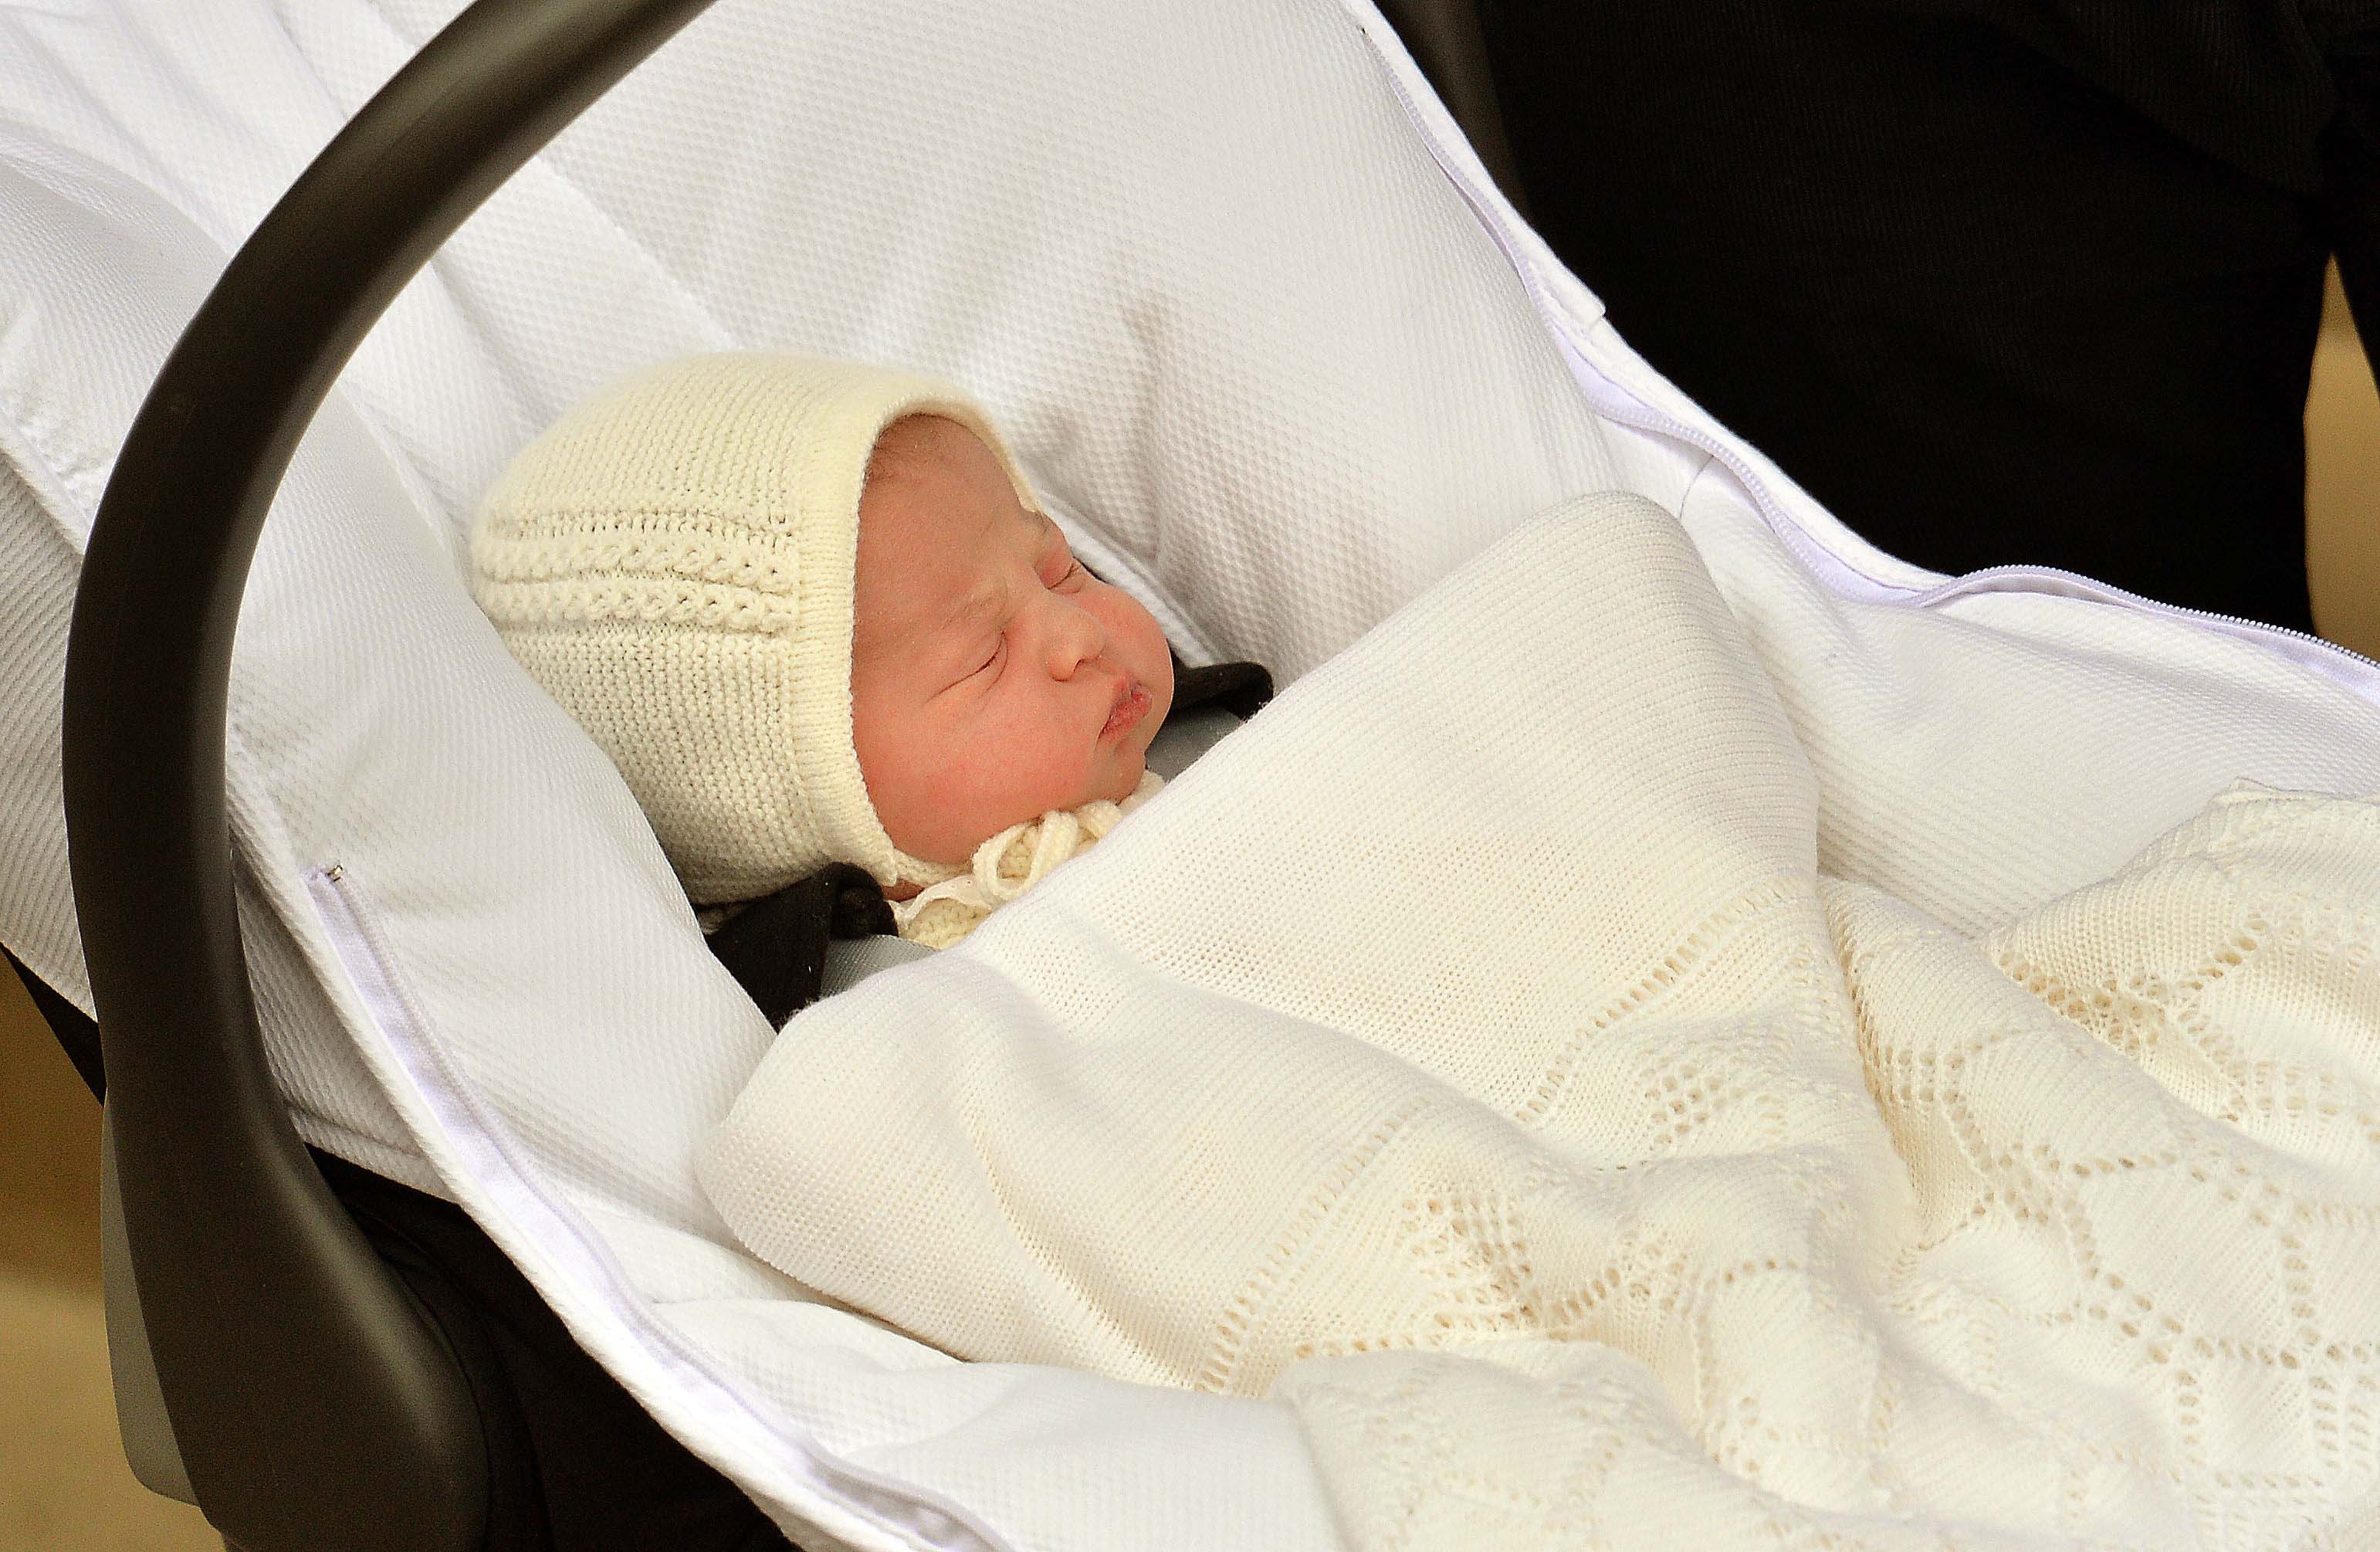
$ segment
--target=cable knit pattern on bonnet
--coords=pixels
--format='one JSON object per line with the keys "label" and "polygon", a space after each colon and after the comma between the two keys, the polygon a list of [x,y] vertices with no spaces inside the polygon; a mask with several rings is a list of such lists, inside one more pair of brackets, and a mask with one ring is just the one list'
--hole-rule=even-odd
{"label": "cable knit pattern on bonnet", "polygon": [[562,419],[516,457],[486,497],[469,544],[473,594],[515,657],[610,755],[638,800],[690,898],[699,909],[761,898],[838,861],[862,866],[883,886],[974,883],[973,889],[937,894],[902,917],[905,935],[941,945],[1111,826],[1122,809],[1109,802],[1008,831],[1003,852],[1028,828],[1038,834],[1019,872],[979,861],[973,873],[905,854],[892,844],[869,800],[853,740],[851,686],[858,510],[869,459],[881,431],[907,415],[932,414],[962,423],[993,451],[1027,509],[1039,506],[996,429],[962,389],[929,377],[808,356],[744,352],[680,359],[629,374]]}

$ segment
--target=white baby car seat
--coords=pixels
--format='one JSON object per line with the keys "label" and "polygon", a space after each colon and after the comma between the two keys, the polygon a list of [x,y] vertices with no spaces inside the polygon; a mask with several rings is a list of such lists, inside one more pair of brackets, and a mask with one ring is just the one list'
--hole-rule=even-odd
{"label": "white baby car seat", "polygon": [[[64,692],[64,807],[72,836],[73,910],[66,912],[55,788],[38,784],[11,825],[0,935],[39,979],[98,1019],[123,1239],[111,1269],[120,1378],[131,1417],[153,1372],[174,1449],[143,1454],[153,1482],[176,1473],[238,1546],[505,1546],[525,1511],[504,1497],[518,1429],[460,1328],[395,1277],[326,1190],[306,1144],[466,1203],[628,1393],[808,1545],[970,1546],[1121,1544],[1170,1521],[1175,1545],[1327,1545],[1331,1534],[1288,1424],[1258,1405],[1181,1396],[1086,1436],[1126,1389],[1069,1376],[984,1374],[921,1401],[946,1367],[839,1311],[836,1341],[806,1348],[748,1308],[791,1291],[670,1192],[691,1189],[665,1163],[605,1176],[613,1155],[664,1156],[723,1108],[734,1080],[645,1094],[656,1116],[531,1064],[503,1069],[402,1030],[455,1025],[484,968],[438,958],[488,935],[480,879],[370,875],[355,834],[468,825],[534,837],[488,865],[526,884],[501,909],[564,918],[586,886],[543,848],[582,848],[644,889],[603,930],[670,940],[676,959],[607,1009],[619,1028],[705,1027],[745,1070],[769,1037],[710,970],[629,804],[556,715],[521,736],[568,775],[506,788],[506,758],[378,738],[447,680],[467,700],[504,668],[485,638],[420,655],[392,621],[464,632],[448,531],[386,521],[389,509],[455,514],[517,431],[625,354],[771,340],[771,314],[632,316],[685,282],[674,263],[624,243],[610,298],[571,292],[589,275],[522,234],[581,234],[612,219],[605,179],[720,180],[686,207],[733,205],[754,184],[655,147],[647,168],[594,154],[517,198],[501,242],[452,255],[455,272],[336,409],[307,431],[365,334],[474,207],[618,79],[705,8],[702,0],[480,0],[374,95],[246,241],[181,336],[118,453],[39,419],[44,405],[127,395],[132,350],[95,358],[90,383],[61,384],[39,332],[95,303],[58,278],[0,375],[0,452],[22,492],[1,587],[34,661],[64,638],[60,582],[79,588]],[[1198,481],[1251,507],[1293,477],[1265,425],[1316,398],[1402,396],[1413,422],[1463,421],[1473,380],[1365,377],[1396,345],[1352,337],[1299,388],[1196,376],[1219,359],[1177,338],[1208,322],[1127,270],[1110,275],[1117,341],[1053,339],[1037,362],[983,317],[1026,307],[997,266],[975,293],[927,265],[856,301],[820,300],[816,341],[849,349],[933,340],[1014,420],[1089,555],[1147,599],[1185,650],[1305,669],[1517,519],[1591,477],[1687,507],[1734,603],[1780,653],[1819,654],[1795,634],[1860,640],[1841,600],[1908,617],[1959,605],[2077,670],[2043,682],[2132,753],[2107,764],[2103,748],[1974,750],[1972,839],[2005,847],[1990,883],[2005,901],[2041,898],[2155,834],[2235,773],[2332,791],[2380,786],[2380,668],[2320,643],[2229,621],[2187,620],[2075,579],[2013,572],[1950,584],[1866,548],[1630,356],[1517,221],[1376,13],[1317,1],[1239,17],[1279,31],[1237,46],[1290,53],[1369,106],[1331,153],[1360,159],[1395,132],[1402,159],[1356,220],[1410,221],[1433,257],[1345,283],[1445,281],[1373,304],[1455,360],[1476,336],[1482,420],[1533,425],[1534,463],[1488,440],[1414,502],[1474,505],[1475,520],[1402,537],[1350,583],[1250,546],[1245,526],[1163,520]],[[121,254],[128,307],[187,311],[192,209],[241,234],[250,212],[205,183],[205,156],[273,135],[212,106],[212,142],[180,165],[2,124],[13,205]],[[329,93],[366,91],[447,6],[353,6],[280,14]],[[825,203],[851,212],[850,253],[955,241],[930,198],[889,209],[898,180],[838,184],[868,125],[801,121]],[[1200,422],[1080,415],[1039,386],[1132,348],[1173,366],[1178,390],[1218,404]],[[1132,164],[1042,166],[985,206],[1028,226],[1130,198]],[[552,318],[471,336],[480,269],[552,265]],[[938,13],[953,34],[1011,27],[1155,73],[1203,61],[1136,57],[1135,20],[1085,43],[1086,16],[975,18]],[[1930,859],[1896,855],[1892,815],[1841,816],[1838,860],[1924,891]],[[1114,1460],[1136,1448],[1182,1458],[1115,1497],[1033,1479],[1057,1460]],[[1118,449],[1159,442],[1181,488],[1150,488],[1138,532],[1088,528],[1145,470]],[[250,556],[293,456],[303,518],[240,613]],[[1183,123],[1182,141],[1219,135],[1217,187],[1231,195],[1277,124]],[[1352,492],[1400,438],[1374,442],[1288,444]],[[343,691],[238,698],[234,625],[267,691],[315,659]],[[36,691],[9,705],[12,769],[47,758]],[[1098,143],[1114,105],[1050,97],[1067,148]],[[924,150],[985,128],[911,87]],[[479,370],[449,406],[384,413],[462,358]],[[1913,748],[1836,750],[1848,795],[1861,762],[1925,764]],[[405,790],[489,793],[484,813],[406,807]],[[83,556],[58,541],[103,481],[107,494]],[[604,312],[626,313],[620,340],[565,337]],[[177,91],[153,59],[128,54],[140,92]],[[710,273],[708,299],[750,295],[755,277]],[[801,1364],[867,1372],[813,1394]],[[654,1314],[674,1299],[716,1347]],[[407,438],[436,434],[471,453],[427,455]],[[1825,607],[1784,599],[1783,567]],[[1249,204],[1293,211],[1311,184]],[[242,19],[224,47],[269,36]],[[1912,703],[1931,681],[1901,663]],[[789,119],[750,143],[787,146]]]}

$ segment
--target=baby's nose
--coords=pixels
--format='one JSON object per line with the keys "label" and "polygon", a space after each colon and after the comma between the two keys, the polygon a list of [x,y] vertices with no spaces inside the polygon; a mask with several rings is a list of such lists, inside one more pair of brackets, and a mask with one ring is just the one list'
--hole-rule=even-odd
{"label": "baby's nose", "polygon": [[1091,613],[1067,599],[1052,599],[1057,613],[1050,632],[1050,669],[1055,678],[1069,679],[1083,663],[1101,656],[1107,646],[1105,629]]}

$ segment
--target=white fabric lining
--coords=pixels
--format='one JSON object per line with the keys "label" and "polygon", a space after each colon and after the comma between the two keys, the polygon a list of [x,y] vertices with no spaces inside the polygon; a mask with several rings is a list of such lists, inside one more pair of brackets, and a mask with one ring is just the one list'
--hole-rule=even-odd
{"label": "white fabric lining", "polygon": [[952,1552],[1006,1552],[1007,1544],[958,1506],[834,1458],[806,1438],[758,1416],[704,1354],[690,1349],[634,1294],[613,1252],[568,1205],[540,1190],[518,1159],[519,1144],[453,1067],[403,985],[360,903],[358,882],[336,864],[306,874],[309,896],[341,967],[408,1085],[407,1110],[421,1113],[415,1134],[430,1142],[443,1171],[480,1187],[480,1221],[582,1335],[601,1331],[600,1352],[631,1392],[671,1412],[695,1411],[704,1418],[703,1454],[746,1476],[792,1473],[845,1516],[823,1516],[820,1527],[862,1546],[948,1548]]}

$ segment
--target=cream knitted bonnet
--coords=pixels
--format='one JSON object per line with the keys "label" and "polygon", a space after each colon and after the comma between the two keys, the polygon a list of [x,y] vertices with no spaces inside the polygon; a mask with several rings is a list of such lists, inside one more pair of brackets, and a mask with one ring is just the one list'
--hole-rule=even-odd
{"label": "cream knitted bonnet", "polygon": [[965,425],[999,458],[1024,506],[1039,507],[1000,436],[962,389],[929,377],[802,355],[735,353],[678,360],[629,375],[564,418],[518,455],[487,496],[470,539],[474,594],[513,654],[611,756],[638,800],[690,898],[698,906],[758,898],[837,861],[862,866],[882,885],[933,885],[960,872],[899,851],[870,805],[852,737],[851,678],[858,504],[869,458],[880,431],[904,416],[928,412]]}

